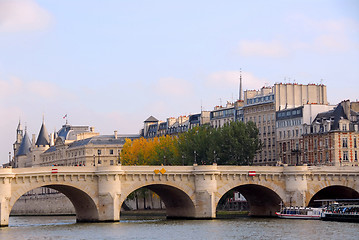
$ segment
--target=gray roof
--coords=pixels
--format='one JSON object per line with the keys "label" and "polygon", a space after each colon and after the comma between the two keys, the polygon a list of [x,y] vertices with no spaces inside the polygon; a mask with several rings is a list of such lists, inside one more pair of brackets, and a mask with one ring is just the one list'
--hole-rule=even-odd
{"label": "gray roof", "polygon": [[143,122],[158,122],[158,121],[155,117],[151,116],[146,120]]}
{"label": "gray roof", "polygon": [[44,152],[44,153],[48,153],[56,151],[56,146],[51,146],[51,147]]}
{"label": "gray roof", "polygon": [[72,126],[68,124],[66,124],[62,126],[62,127],[58,132],[58,136],[62,138],[64,140],[76,140],[77,134],[87,132],[89,132],[89,127],[87,126]]}
{"label": "gray roof", "polygon": [[[345,110],[343,106],[345,103],[346,102],[341,102],[332,110],[331,110],[317,114],[317,115],[313,122],[321,122],[321,120],[330,120],[331,122],[331,130],[339,130],[339,121],[342,119],[346,119],[351,121],[351,120],[347,114],[350,114],[349,113],[349,111],[351,116],[357,116],[357,112],[351,110],[350,109],[346,115]],[[351,129],[354,122],[351,122],[349,129],[350,128]]]}
{"label": "gray roof", "polygon": [[98,135],[100,136],[96,136],[89,138],[77,141],[75,141],[69,145],[69,148],[73,148],[90,144],[97,145],[123,145],[128,137],[128,139],[131,139],[139,138],[140,137],[136,135],[134,136],[119,136],[116,140],[114,135]]}
{"label": "gray roof", "polygon": [[26,155],[30,152],[31,144],[30,140],[28,136],[27,131],[25,131],[25,134],[21,143],[18,151],[16,155],[17,156]]}
{"label": "gray roof", "polygon": [[37,140],[35,144],[37,146],[45,146],[50,144],[48,133],[47,131],[44,123],[43,122],[37,139]]}

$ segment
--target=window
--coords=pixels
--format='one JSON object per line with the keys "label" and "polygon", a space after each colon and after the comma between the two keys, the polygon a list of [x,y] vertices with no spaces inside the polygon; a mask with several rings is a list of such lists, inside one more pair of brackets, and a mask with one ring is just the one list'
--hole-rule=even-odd
{"label": "window", "polygon": [[328,148],[328,138],[325,138],[325,147]]}
{"label": "window", "polygon": [[98,155],[101,155],[101,150],[99,150],[97,151]]}
{"label": "window", "polygon": [[314,149],[317,149],[317,139],[314,139]]}
{"label": "window", "polygon": [[343,161],[348,161],[349,160],[348,157],[348,151],[343,151]]}
{"label": "window", "polygon": [[110,165],[114,165],[114,161],[112,160],[110,160]]}
{"label": "window", "polygon": [[113,155],[114,152],[113,149],[110,149],[109,153],[110,151],[110,155]]}
{"label": "window", "polygon": [[353,159],[356,161],[358,161],[358,158],[357,151],[354,151],[355,154],[354,155],[355,158]]}
{"label": "window", "polygon": [[329,154],[330,153],[326,152],[326,162],[330,161],[329,160]]}
{"label": "window", "polygon": [[343,129],[342,127],[343,131],[347,131],[347,125],[345,124],[343,124]]}
{"label": "window", "polygon": [[353,140],[354,144],[354,148],[357,148],[357,140],[355,136]]}
{"label": "window", "polygon": [[342,146],[343,148],[347,148],[348,146],[347,138],[343,138],[342,141]]}

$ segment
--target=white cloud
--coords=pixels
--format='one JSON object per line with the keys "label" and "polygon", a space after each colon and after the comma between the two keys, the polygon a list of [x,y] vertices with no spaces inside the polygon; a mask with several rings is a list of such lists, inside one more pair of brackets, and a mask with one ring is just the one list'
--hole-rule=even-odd
{"label": "white cloud", "polygon": [[32,81],[26,82],[17,77],[10,77],[9,80],[0,79],[0,99],[15,99],[22,95],[29,99],[44,99],[49,100],[53,97],[60,96],[60,94],[64,94],[69,98],[71,94],[61,91],[59,87],[55,84],[49,82],[41,81]]}
{"label": "white cloud", "polygon": [[176,97],[182,97],[191,95],[193,92],[193,87],[191,83],[183,79],[181,79],[170,77],[166,77],[168,78],[162,78],[157,81],[154,87],[155,87],[155,91],[160,95]]}
{"label": "white cloud", "polygon": [[266,79],[262,79],[255,77],[252,73],[248,72],[244,72],[240,73],[240,71],[222,71],[220,72],[216,72],[209,75],[206,80],[207,86],[214,88],[227,88],[238,89],[239,83],[240,74],[242,74],[242,85],[243,91],[246,89],[258,89],[266,85],[267,83]]}
{"label": "white cloud", "polygon": [[290,22],[292,22],[292,27],[296,29],[300,29],[304,36],[308,35],[313,37],[295,41],[297,42],[291,44],[291,51],[298,51],[307,50],[316,52],[321,54],[332,53],[342,53],[355,50],[359,50],[359,47],[356,39],[353,39],[353,33],[359,32],[359,23],[351,19],[333,19],[319,20],[313,19],[303,15],[295,15],[290,17]]}
{"label": "white cloud", "polygon": [[301,28],[304,30],[311,32],[318,32],[320,33],[325,32],[336,33],[343,32],[341,33],[350,32],[354,32],[352,31],[358,32],[359,30],[359,23],[356,21],[352,19],[347,18],[337,19],[323,19],[325,20],[314,19],[304,15],[296,14],[298,15],[293,15],[288,17],[288,22],[293,24],[295,29]]}
{"label": "white cloud", "polygon": [[0,32],[9,32],[30,31],[46,29],[50,25],[52,21],[52,17],[50,13],[46,10],[40,6],[33,0],[0,0]]}
{"label": "white cloud", "polygon": [[276,57],[274,58],[283,57],[289,54],[288,53],[288,52],[284,45],[278,41],[274,41],[268,42],[262,41],[256,40],[258,41],[252,41],[244,40],[239,43],[239,47],[238,50],[241,55],[249,57],[249,56],[260,57]]}

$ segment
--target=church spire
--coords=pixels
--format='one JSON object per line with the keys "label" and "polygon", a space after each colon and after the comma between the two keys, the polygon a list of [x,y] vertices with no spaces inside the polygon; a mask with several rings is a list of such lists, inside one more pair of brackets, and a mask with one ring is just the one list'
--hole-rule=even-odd
{"label": "church spire", "polygon": [[239,100],[242,101],[243,100],[242,97],[242,72],[240,68],[240,78],[239,93]]}

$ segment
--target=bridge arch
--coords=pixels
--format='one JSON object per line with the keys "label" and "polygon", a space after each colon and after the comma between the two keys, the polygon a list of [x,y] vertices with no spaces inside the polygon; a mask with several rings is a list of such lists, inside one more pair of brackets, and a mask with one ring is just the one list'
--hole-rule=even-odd
{"label": "bridge arch", "polygon": [[98,208],[96,202],[96,198],[79,186],[68,184],[40,184],[30,185],[30,184],[13,193],[10,202],[10,212],[14,205],[17,200],[23,195],[27,192],[36,189],[40,187],[47,187],[58,191],[65,195],[69,199],[73,205],[75,209],[76,213],[76,222],[95,222],[99,221],[99,213]]}
{"label": "bridge arch", "polygon": [[250,183],[246,183],[244,184],[240,184],[232,187],[224,192],[218,191],[223,193],[217,197],[215,203],[216,209],[220,201],[225,195],[228,191],[235,190],[241,193],[246,199],[248,203],[250,209],[249,216],[275,216],[275,212],[280,210],[280,205],[283,199],[272,187],[258,184]]}
{"label": "bridge arch", "polygon": [[155,183],[139,184],[126,191],[121,193],[120,208],[124,202],[131,193],[143,187],[148,189],[156,193],[161,199],[165,205],[166,209],[166,214],[167,218],[195,218],[195,212],[194,195],[193,191],[189,188],[185,188],[171,184],[165,183],[167,184],[161,183]]}
{"label": "bridge arch", "polygon": [[320,202],[316,202],[316,200],[333,199],[359,199],[359,192],[354,189],[354,188],[342,185],[332,185],[330,186],[326,186],[322,188],[314,194],[311,197],[309,201],[308,206],[315,207],[320,207],[321,203]]}

